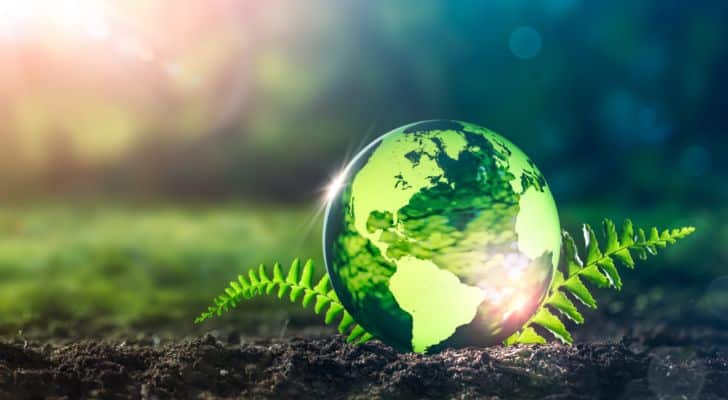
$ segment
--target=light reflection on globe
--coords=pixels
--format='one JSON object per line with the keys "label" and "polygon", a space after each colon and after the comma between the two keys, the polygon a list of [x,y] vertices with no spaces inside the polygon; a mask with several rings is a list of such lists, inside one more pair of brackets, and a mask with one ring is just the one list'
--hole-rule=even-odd
{"label": "light reflection on globe", "polygon": [[455,121],[440,120],[415,123],[395,129],[376,140],[358,154],[338,179],[329,200],[324,229],[324,249],[326,265],[335,291],[346,308],[365,329],[400,351],[435,352],[447,347],[482,346],[498,343],[518,329],[535,311],[545,295],[558,262],[561,240],[557,209],[543,175],[523,152],[502,136],[473,124]]}

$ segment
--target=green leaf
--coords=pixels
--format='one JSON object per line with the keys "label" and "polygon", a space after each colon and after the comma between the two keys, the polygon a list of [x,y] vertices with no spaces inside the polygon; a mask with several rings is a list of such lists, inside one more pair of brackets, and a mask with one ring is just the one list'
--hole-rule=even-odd
{"label": "green leaf", "polygon": [[275,287],[275,283],[271,280],[270,279],[267,274],[265,268],[263,264],[262,263],[259,267],[258,273],[259,279],[262,285],[264,285],[266,294],[271,294],[273,290]]}
{"label": "green leaf", "polygon": [[551,313],[546,307],[542,307],[537,312],[532,319],[531,322],[541,326],[546,329],[558,339],[565,343],[571,343],[573,340],[570,334],[560,319]]}
{"label": "green leaf", "polygon": [[338,315],[344,311],[344,309],[342,305],[338,303],[332,302],[329,305],[329,306],[328,310],[325,315],[325,322],[326,324],[330,324],[334,319]]}
{"label": "green leaf", "polygon": [[329,279],[328,275],[324,275],[321,279],[313,289],[316,292],[320,294],[325,294],[328,292],[329,288]]}
{"label": "green leaf", "polygon": [[647,241],[646,237],[645,232],[642,228],[638,228],[637,233],[637,240],[636,240],[638,244],[643,244]]}
{"label": "green leaf", "polygon": [[248,272],[250,282],[253,289],[257,290],[257,289],[260,285],[260,281],[254,269],[250,269]]}
{"label": "green leaf", "polygon": [[571,301],[564,293],[560,291],[556,291],[549,300],[547,304],[551,305],[553,307],[573,321],[578,324],[584,323],[584,319],[582,315]]}
{"label": "green leaf", "polygon": [[261,293],[260,286],[260,281],[258,278],[258,274],[256,274],[254,269],[250,269],[249,271],[248,269],[248,279],[250,279],[250,296],[254,296]]}
{"label": "green leaf", "polygon": [[250,291],[251,287],[250,283],[247,281],[244,275],[240,274],[239,276],[238,274],[238,281],[240,284],[244,292],[246,293]]}
{"label": "green leaf", "polygon": [[285,284],[279,283],[278,292],[277,291],[277,296],[279,299],[283,298],[283,297],[288,289],[291,287]]}
{"label": "green leaf", "polygon": [[359,339],[354,343],[357,344],[361,344],[365,343],[374,338],[374,337],[371,333],[367,332],[364,333],[364,334],[359,337]]}
{"label": "green leaf", "polygon": [[305,289],[305,293],[302,301],[302,305],[304,308],[308,307],[316,296],[318,294],[313,290],[309,289]]}
{"label": "green leaf", "polygon": [[294,286],[296,287],[292,287],[289,293],[289,298],[291,302],[296,302],[297,300],[304,291],[306,287],[298,286]]}
{"label": "green leaf", "polygon": [[695,227],[689,226],[688,227],[684,227],[676,229],[671,230],[671,237],[674,239],[681,239],[695,232]]}
{"label": "green leaf", "polygon": [[330,303],[331,303],[332,299],[324,295],[317,295],[315,304],[314,309],[315,313],[318,314]]}
{"label": "green leaf", "polygon": [[593,264],[602,257],[602,256],[596,236],[592,228],[588,224],[584,224],[583,227],[585,246],[587,249],[587,255],[585,263],[587,265]]}
{"label": "green leaf", "polygon": [[[355,322],[352,316],[347,312],[345,312],[338,326],[338,331],[343,334],[346,330],[346,329],[353,325]],[[363,332],[363,327],[362,330]]]}
{"label": "green leaf", "polygon": [[[503,345],[507,346],[511,346],[518,343],[518,339],[520,335],[521,331],[517,331],[508,337],[503,341]],[[527,327],[523,329],[527,329],[531,327]]]}
{"label": "green leaf", "polygon": [[285,283],[285,279],[283,275],[282,269],[280,264],[276,262],[274,265],[273,280],[275,282],[278,284],[278,291],[277,296],[279,299],[283,297],[289,287]]}
{"label": "green leaf", "polygon": [[334,301],[338,303],[340,303],[336,294],[334,290],[332,289],[333,290],[329,290],[326,294],[326,296],[330,298]]}
{"label": "green leaf", "polygon": [[366,332],[361,326],[357,325],[356,327],[352,329],[346,340],[349,343],[353,342],[362,335],[366,333]]}
{"label": "green leaf", "polygon": [[617,290],[621,290],[622,284],[621,278],[612,259],[608,257],[604,257],[596,263],[609,279],[609,285]]}
{"label": "green leaf", "polygon": [[652,227],[650,230],[649,239],[648,239],[650,242],[655,243],[660,242],[660,236],[659,232],[656,227]]}
{"label": "green leaf", "polygon": [[572,276],[576,273],[582,268],[583,264],[579,257],[576,244],[574,240],[568,232],[564,231],[563,234],[563,242],[565,257],[567,264],[567,272],[568,276]]}
{"label": "green leaf", "polygon": [[596,308],[597,304],[595,300],[591,294],[583,283],[578,276],[573,276],[564,283],[562,287],[568,291],[572,295],[577,298],[580,302],[590,308]]}
{"label": "green leaf", "polygon": [[620,240],[622,246],[628,247],[634,244],[634,234],[632,221],[628,219],[624,221],[622,228],[622,232]]}
{"label": "green leaf", "polygon": [[312,284],[313,272],[314,268],[312,260],[308,260],[304,265],[300,281],[299,282],[300,285],[306,288],[312,288]]}
{"label": "green leaf", "polygon": [[273,281],[277,283],[283,283],[285,280],[280,263],[276,262],[274,265],[273,270]]}
{"label": "green leaf", "polygon": [[258,273],[259,281],[263,284],[267,284],[271,282],[271,281],[266,272],[265,268],[263,264],[260,264],[258,269]]}
{"label": "green leaf", "polygon": [[546,340],[543,336],[539,335],[532,327],[529,326],[517,332],[506,340],[506,344],[545,344]]}
{"label": "green leaf", "polygon": [[635,265],[630,253],[628,249],[624,248],[613,253],[614,258],[615,258],[630,269],[633,269]]}
{"label": "green leaf", "polygon": [[604,234],[607,240],[605,247],[605,253],[609,254],[615,252],[620,246],[619,242],[617,238],[617,234],[615,225],[612,221],[608,219],[604,219],[603,224]]}
{"label": "green leaf", "polygon": [[291,265],[286,279],[286,283],[291,284],[297,284],[299,280],[300,268],[300,261],[296,258]]}
{"label": "green leaf", "polygon": [[580,271],[579,275],[594,284],[598,287],[608,287],[610,284],[609,278],[604,275],[597,266],[596,264],[591,264]]}

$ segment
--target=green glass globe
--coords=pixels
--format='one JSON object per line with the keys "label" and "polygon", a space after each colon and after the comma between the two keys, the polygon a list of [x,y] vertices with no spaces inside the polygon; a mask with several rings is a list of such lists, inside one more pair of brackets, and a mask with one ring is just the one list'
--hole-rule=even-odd
{"label": "green glass globe", "polygon": [[543,176],[530,159],[507,139],[487,129],[465,122],[438,120],[414,123],[393,130],[373,142],[358,154],[331,188],[324,227],[324,257],[333,287],[345,307],[360,325],[381,340],[399,350],[429,353],[448,347],[483,346],[500,342],[521,327],[538,308],[548,289],[560,255],[561,235],[555,202]]}

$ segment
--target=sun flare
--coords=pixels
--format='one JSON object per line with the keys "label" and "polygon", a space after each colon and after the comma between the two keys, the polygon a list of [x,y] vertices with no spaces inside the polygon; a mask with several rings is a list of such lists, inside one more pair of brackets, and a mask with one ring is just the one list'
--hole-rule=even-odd
{"label": "sun flare", "polygon": [[67,33],[80,33],[95,39],[103,39],[110,34],[109,17],[106,8],[106,2],[97,0],[26,0],[22,1],[2,0],[0,4],[0,33],[7,37],[17,38],[27,34],[43,32],[49,29],[60,29]]}

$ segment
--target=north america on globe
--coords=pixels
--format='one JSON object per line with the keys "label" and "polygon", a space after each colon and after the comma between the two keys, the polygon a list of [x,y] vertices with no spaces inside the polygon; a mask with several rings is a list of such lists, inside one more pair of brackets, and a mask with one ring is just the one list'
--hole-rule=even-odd
{"label": "north america on globe", "polygon": [[360,325],[377,337],[401,351],[434,352],[446,347],[496,344],[517,330],[535,312],[549,287],[560,254],[561,234],[556,206],[546,181],[533,162],[518,148],[502,136],[479,126],[459,121],[437,120],[410,124],[387,133],[360,152],[343,172],[340,186],[330,200],[324,230],[325,259],[331,282],[340,300]]}

